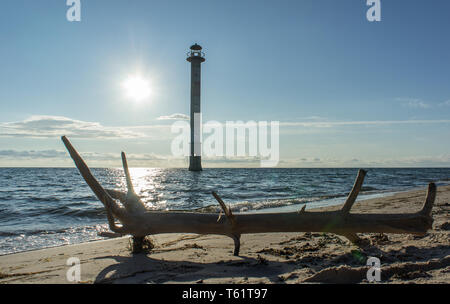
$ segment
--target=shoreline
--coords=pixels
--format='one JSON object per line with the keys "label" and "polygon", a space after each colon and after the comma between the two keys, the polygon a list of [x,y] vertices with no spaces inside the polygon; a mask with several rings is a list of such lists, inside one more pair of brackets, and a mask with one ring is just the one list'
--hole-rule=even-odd
{"label": "shoreline", "polygon": [[[205,180],[199,183],[187,170],[176,170],[158,174],[162,179],[139,178],[140,194],[149,207],[160,210],[171,209],[185,211],[221,212],[220,207],[212,197],[210,191],[218,191],[228,205],[232,205],[233,213],[245,212],[252,213],[287,212],[297,211],[305,206],[307,211],[313,208],[343,203],[354,181],[354,170],[317,170],[307,171],[291,169],[292,172],[271,170],[261,174],[254,170],[242,170],[225,178],[223,183],[217,177],[222,172],[213,170],[208,174],[204,174]],[[86,186],[80,178],[77,171],[69,170],[58,172],[49,170],[4,171],[3,178],[15,177],[13,188],[6,188],[0,195],[2,228],[0,232],[0,255],[8,254],[104,239],[96,234],[108,230],[105,210],[92,192],[81,190]],[[398,191],[412,190],[416,187],[425,186],[431,181],[447,181],[450,174],[450,170],[427,168],[427,170],[370,170],[370,175],[360,191],[359,200],[389,195]],[[123,170],[101,170],[95,173],[104,182],[106,187],[124,190]],[[169,182],[173,179],[187,181],[180,184]],[[55,175],[62,177],[47,184],[46,180],[52,180]],[[204,210],[196,209],[206,205],[213,206]],[[143,170],[140,174],[154,174]],[[155,185],[157,192],[150,191]],[[38,181],[33,176],[39,176]]]}
{"label": "shoreline", "polygon": [[[305,204],[306,206],[305,210],[311,211],[335,206],[339,206],[343,204],[347,196],[338,196],[340,197],[329,198],[321,200],[303,203],[294,204],[277,207],[263,208],[247,211],[241,212],[245,214],[268,213],[273,213],[294,212],[300,210]],[[358,197],[358,201],[362,202],[376,198],[380,198],[411,191],[419,191],[423,188],[415,187],[411,190],[397,190],[395,191],[387,190],[383,192],[368,194],[361,193]],[[48,249],[88,243],[111,240],[107,238],[97,239],[89,240],[77,243],[65,244],[25,250],[7,253],[0,253],[0,257],[10,255]],[[213,207],[218,209],[217,212],[220,212],[220,208],[215,205],[211,205],[192,210],[181,210],[183,211],[192,212]],[[236,214],[241,213],[240,211],[232,211]],[[170,210],[174,212],[178,210]],[[84,225],[79,227],[85,227]],[[109,231],[108,227],[107,231]]]}
{"label": "shoreline", "polygon": [[[438,187],[438,194],[433,209],[434,227],[423,237],[408,235],[380,234],[359,234],[369,245],[364,248],[359,248],[333,234],[309,233],[269,233],[242,235],[241,255],[237,258],[232,255],[233,246],[231,238],[215,235],[165,234],[151,236],[157,245],[150,254],[131,255],[127,249],[129,237],[107,240],[99,240],[8,254],[0,256],[0,283],[69,283],[66,278],[66,273],[69,268],[66,264],[68,257],[77,257],[81,262],[81,283],[197,283],[300,283],[314,282],[323,283],[364,283],[367,267],[355,257],[355,252],[365,257],[374,256],[380,258],[382,265],[381,269],[386,275],[384,282],[401,283],[450,283],[449,207],[450,197],[450,185]],[[425,189],[401,192],[376,198],[358,200],[351,212],[366,213],[411,213],[419,211],[427,194]],[[321,211],[338,210],[342,204],[313,209]]]}
{"label": "shoreline", "polygon": [[[338,196],[336,197],[328,198],[302,203],[296,203],[279,207],[272,207],[264,208],[264,207],[252,210],[245,211],[241,211],[233,209],[233,213],[237,214],[238,213],[250,214],[259,213],[274,213],[293,212],[297,211],[306,205],[306,210],[310,210],[325,207],[329,207],[342,204],[345,200],[347,196]],[[0,257],[13,254],[59,247],[93,242],[95,241],[108,240],[108,238],[103,238],[99,237],[94,239],[73,243],[65,244],[50,245],[37,248],[26,249],[13,252],[0,253]],[[361,202],[372,198],[382,197],[396,194],[397,193],[410,191],[409,190],[395,191],[385,190],[387,191],[368,194],[364,194],[363,191],[359,196]],[[169,210],[172,211],[201,212],[206,209],[208,213],[212,207],[216,213],[222,212],[217,204],[213,204],[191,210]],[[89,227],[93,226],[77,226],[66,228],[69,229],[76,229]],[[106,227],[106,231],[110,231],[106,223],[102,224]],[[231,204],[232,208],[233,204]]]}

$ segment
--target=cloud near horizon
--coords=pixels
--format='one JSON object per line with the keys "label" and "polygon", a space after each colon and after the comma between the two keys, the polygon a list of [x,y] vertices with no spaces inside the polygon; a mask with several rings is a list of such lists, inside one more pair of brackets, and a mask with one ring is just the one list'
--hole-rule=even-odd
{"label": "cloud near horizon", "polygon": [[31,150],[20,151],[14,150],[0,150],[0,157],[4,158],[15,159],[37,159],[42,158],[46,159],[53,158],[60,158],[68,156],[66,155],[68,154],[64,151],[50,150],[43,150],[39,151]]}
{"label": "cloud near horizon", "polygon": [[188,120],[191,118],[188,115],[179,113],[175,113],[170,115],[165,116],[161,116],[156,119],[158,120]]}
{"label": "cloud near horizon", "polygon": [[[0,139],[3,143],[0,152],[0,166],[56,166],[73,166],[73,162],[65,150],[60,150],[59,136],[64,135],[73,138],[88,140],[84,144],[84,149],[101,152],[80,152],[92,167],[121,167],[120,148],[130,151],[127,155],[132,167],[167,167],[184,168],[187,163],[186,158],[173,156],[170,151],[171,142],[178,134],[171,133],[171,124],[152,124],[136,126],[107,127],[98,122],[90,122],[59,116],[31,116],[30,118],[16,122],[0,122]],[[443,124],[443,130],[448,130],[449,120],[332,121],[316,118],[311,121],[280,121],[280,158],[279,167],[367,167],[384,166],[388,167],[407,166],[415,167],[422,166],[439,166],[448,167],[450,163],[450,156],[443,142],[438,150],[420,150],[416,157],[406,150],[401,153],[392,153],[392,146],[377,146],[382,137],[378,134],[387,126],[391,131],[401,129],[398,134],[388,139],[395,143],[402,134],[417,134],[409,141],[412,145],[421,146],[427,136],[422,133],[411,133],[415,130],[422,129],[422,125],[430,125]],[[260,158],[204,158],[205,167],[259,167]],[[286,142],[295,142],[293,136],[302,136],[306,134],[313,135],[326,145],[320,143],[314,146],[308,137],[300,138],[305,144],[286,149]],[[376,135],[374,140],[361,142],[367,135]],[[353,151],[356,144],[358,145],[357,152],[348,153],[344,151]],[[349,133],[356,141],[346,140]],[[327,158],[334,154],[340,157],[335,159]],[[400,125],[411,126],[407,128],[395,128]],[[237,121],[234,125],[238,126],[243,123]],[[359,126],[374,126],[369,129]],[[302,157],[296,158],[298,153],[302,153]],[[444,138],[448,131],[439,136]],[[328,148],[335,152],[327,153]],[[33,138],[30,142],[24,138]],[[206,133],[204,138],[210,136]],[[320,138],[315,135],[320,133]],[[219,124],[225,126],[225,122]],[[90,139],[96,139],[95,143]],[[19,148],[23,151],[14,150]]]}
{"label": "cloud near horizon", "polygon": [[[9,166],[18,167],[15,162],[29,166],[61,167],[59,166],[70,167],[74,166],[71,158],[68,152],[64,150],[49,149],[49,150],[0,150],[0,166]],[[161,155],[154,153],[127,153],[127,159],[131,167],[169,167],[172,163],[179,166],[183,166],[183,159],[178,158],[170,155]],[[80,152],[80,154],[90,167],[121,167],[121,153],[109,153],[87,152]]]}
{"label": "cloud near horizon", "polygon": [[[314,168],[321,167],[327,168],[342,167],[356,167],[360,168],[371,167],[448,167],[450,163],[450,153],[437,156],[423,156],[377,159],[368,159],[352,158],[344,159],[311,157],[291,158],[281,159],[279,163],[278,167],[291,167],[306,168],[310,167]],[[11,161],[31,161],[25,165],[42,164],[50,159],[52,160],[51,166],[74,166],[72,160],[67,152],[63,150],[24,150],[20,151],[14,150],[0,150],[0,166],[10,166]],[[170,155],[163,155],[152,153],[128,153],[127,158],[130,167],[141,167],[184,168],[189,164],[186,157],[177,157]],[[203,157],[204,168],[227,167],[236,167],[244,168],[259,167],[260,163],[260,159],[256,157],[237,157],[233,158],[217,157]],[[121,167],[121,157],[119,153],[80,152],[81,155],[92,168],[97,167]]]}
{"label": "cloud near horizon", "polygon": [[447,100],[439,104],[441,106],[450,106],[450,100]]}
{"label": "cloud near horizon", "polygon": [[0,123],[0,137],[21,137],[44,138],[50,138],[59,137],[63,135],[69,136],[75,138],[132,138],[143,137],[142,133],[135,132],[122,127],[106,127],[97,122],[88,122],[69,118],[61,116],[52,116],[34,115],[27,119],[17,122],[12,122]]}
{"label": "cloud near horizon", "polygon": [[[61,116],[41,115],[34,115],[24,120],[16,122],[6,122],[0,123],[0,137],[31,138],[58,138],[63,135],[73,138],[90,139],[124,139],[143,138],[163,140],[165,139],[170,140],[171,136],[177,136],[170,133],[170,125],[157,125],[125,126],[117,127],[111,126],[107,127],[98,122],[89,122]],[[450,120],[411,120],[369,121],[329,121],[325,120],[321,121],[288,121],[280,122],[280,127],[288,128],[296,127],[319,128],[330,128],[340,126],[355,126],[366,125],[377,126],[401,124],[449,124]],[[186,120],[190,118],[186,115],[177,113],[167,116],[161,116],[156,120]],[[241,124],[236,121],[234,126],[238,126]],[[219,124],[225,127],[225,122]],[[305,130],[298,130],[302,132]]]}
{"label": "cloud near horizon", "polygon": [[416,98],[402,98],[398,97],[400,98],[396,98],[396,101],[402,102],[402,105],[406,107],[415,108],[419,108],[426,109],[431,108],[431,105],[425,102],[420,99]]}
{"label": "cloud near horizon", "polygon": [[371,126],[369,125],[376,126],[394,125],[405,124],[443,124],[450,123],[450,120],[377,120],[372,121],[328,121],[306,122],[281,122],[279,126],[290,127],[306,127],[329,128],[339,126],[363,126],[361,125]]}

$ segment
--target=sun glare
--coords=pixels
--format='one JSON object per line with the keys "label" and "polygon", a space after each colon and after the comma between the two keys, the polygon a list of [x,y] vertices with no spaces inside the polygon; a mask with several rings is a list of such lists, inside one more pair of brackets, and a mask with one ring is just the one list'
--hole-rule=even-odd
{"label": "sun glare", "polygon": [[123,83],[123,87],[125,91],[126,97],[133,100],[138,102],[143,101],[147,99],[151,96],[152,91],[151,89],[150,82],[146,79],[140,76],[129,76]]}

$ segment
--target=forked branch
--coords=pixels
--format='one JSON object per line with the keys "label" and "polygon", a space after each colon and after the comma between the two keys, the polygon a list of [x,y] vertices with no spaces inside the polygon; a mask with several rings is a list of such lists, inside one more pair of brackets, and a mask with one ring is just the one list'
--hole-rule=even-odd
{"label": "forked branch", "polygon": [[365,176],[367,172],[364,170],[360,169],[359,171],[353,187],[350,193],[347,198],[346,203],[345,201],[344,205],[341,210],[344,214],[349,214],[350,210],[355,202],[360,190],[361,190],[364,180]]}
{"label": "forked branch", "polygon": [[218,194],[217,193],[213,191],[212,193],[215,198],[219,203],[221,207],[228,219],[231,225],[231,233],[228,235],[233,239],[235,248],[234,251],[234,255],[237,256],[239,255],[240,247],[240,240],[241,234],[235,230],[237,225],[235,216],[232,213],[231,208],[227,208],[225,204]]}

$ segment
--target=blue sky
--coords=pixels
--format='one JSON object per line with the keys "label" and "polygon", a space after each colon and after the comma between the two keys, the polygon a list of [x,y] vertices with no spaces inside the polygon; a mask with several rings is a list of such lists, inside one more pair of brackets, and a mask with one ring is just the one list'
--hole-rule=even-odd
{"label": "blue sky", "polygon": [[[82,0],[81,22],[67,22],[66,16],[67,7],[64,0],[2,0],[0,10],[0,166],[72,166],[59,138],[66,133],[92,166],[120,166],[120,150],[129,153],[130,165],[147,167],[184,166],[186,161],[171,157],[170,144],[175,135],[170,133],[171,120],[157,119],[177,113],[189,114],[190,69],[185,54],[193,42],[203,45],[207,60],[202,66],[202,108],[204,121],[280,121],[280,166],[295,167],[450,166],[450,158],[450,5],[449,1],[401,0],[382,0],[381,22],[368,22],[366,18],[367,5],[365,0],[290,0],[272,1],[234,0],[150,1]],[[138,104],[126,98],[121,85],[128,75],[140,74],[150,81],[154,94],[147,100]],[[254,166],[248,159],[233,162],[205,162],[203,166]]]}

